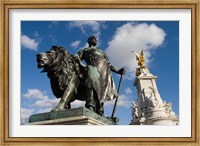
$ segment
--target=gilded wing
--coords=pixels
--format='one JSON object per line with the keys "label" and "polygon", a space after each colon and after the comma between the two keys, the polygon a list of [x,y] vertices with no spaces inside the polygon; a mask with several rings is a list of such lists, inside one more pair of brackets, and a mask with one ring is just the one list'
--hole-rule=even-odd
{"label": "gilded wing", "polygon": [[144,52],[143,48],[140,54],[140,55],[135,52],[136,51],[130,51],[133,52],[136,56],[136,60],[138,61],[138,65],[143,68],[145,67],[144,53]]}
{"label": "gilded wing", "polygon": [[139,62],[140,55],[135,52],[136,51],[130,51],[133,52],[136,56],[136,60],[138,60]]}
{"label": "gilded wing", "polygon": [[144,61],[144,51],[143,48],[139,56],[139,60],[140,62]]}

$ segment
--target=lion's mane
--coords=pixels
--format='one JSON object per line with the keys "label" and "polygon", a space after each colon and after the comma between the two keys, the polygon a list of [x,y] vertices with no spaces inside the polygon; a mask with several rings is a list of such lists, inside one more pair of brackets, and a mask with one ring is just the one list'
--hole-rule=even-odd
{"label": "lion's mane", "polygon": [[[62,47],[60,47],[54,46],[50,49],[56,51],[56,57],[51,64],[44,68],[43,72],[47,72],[47,74],[51,81],[51,86],[57,86],[56,88],[58,88],[62,91],[64,91],[72,76],[75,72],[75,64],[73,59],[71,55]],[[60,91],[55,91],[58,92]]]}

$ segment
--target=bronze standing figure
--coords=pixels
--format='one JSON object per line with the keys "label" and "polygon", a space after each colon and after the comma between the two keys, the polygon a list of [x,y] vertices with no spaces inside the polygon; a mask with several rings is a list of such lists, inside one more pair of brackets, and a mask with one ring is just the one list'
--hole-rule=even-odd
{"label": "bronze standing figure", "polygon": [[125,72],[124,68],[118,70],[110,63],[108,58],[104,52],[100,49],[95,47],[97,44],[97,40],[95,36],[88,37],[88,41],[89,47],[81,50],[75,55],[76,59],[80,61],[83,60],[86,62],[85,72],[85,76],[83,80],[83,83],[86,87],[86,107],[92,110],[101,115],[103,115],[104,111],[103,104],[104,106],[104,102],[111,100],[118,96],[116,90],[111,71],[112,71],[119,74],[124,74]]}

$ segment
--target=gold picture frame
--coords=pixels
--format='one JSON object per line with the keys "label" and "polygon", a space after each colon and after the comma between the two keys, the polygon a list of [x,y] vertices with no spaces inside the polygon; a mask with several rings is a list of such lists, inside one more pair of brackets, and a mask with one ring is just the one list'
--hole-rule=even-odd
{"label": "gold picture frame", "polygon": [[[70,0],[60,0],[56,1],[44,0],[31,0],[27,1],[23,0],[1,0],[1,37],[0,66],[1,64],[0,73],[0,103],[1,113],[0,117],[1,129],[1,145],[45,145],[49,144],[56,145],[99,145],[103,146],[110,145],[199,145],[199,113],[200,109],[198,105],[199,105],[199,93],[198,89],[200,82],[198,74],[200,61],[199,60],[200,51],[199,42],[200,42],[199,35],[199,16],[200,10],[199,6],[200,2],[199,0],[172,0],[156,1],[150,0],[146,1],[127,0],[123,1],[117,0],[98,0],[94,1],[90,0],[85,1],[77,0],[76,1]],[[98,9],[104,8],[121,9],[187,9],[191,9],[192,17],[192,66],[192,88],[191,86],[192,94],[192,117],[191,121],[192,132],[192,136],[187,138],[183,137],[172,138],[168,137],[158,138],[154,137],[141,138],[143,137],[137,138],[133,137],[129,138],[120,138],[114,137],[110,138],[106,137],[98,138],[47,138],[40,137],[42,138],[35,137],[31,138],[13,137],[9,137],[9,70],[9,61],[8,63],[9,55],[8,49],[9,47],[9,9],[47,9],[76,8],[89,9],[87,8]]]}

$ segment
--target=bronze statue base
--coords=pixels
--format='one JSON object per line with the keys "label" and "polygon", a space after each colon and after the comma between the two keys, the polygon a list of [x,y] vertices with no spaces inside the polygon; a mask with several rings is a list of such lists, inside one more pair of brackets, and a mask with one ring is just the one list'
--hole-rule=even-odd
{"label": "bronze statue base", "polygon": [[82,107],[78,108],[70,109],[67,110],[50,112],[39,114],[34,115],[30,116],[29,121],[29,125],[117,125],[113,121],[105,117],[101,116],[90,110],[86,108]]}

